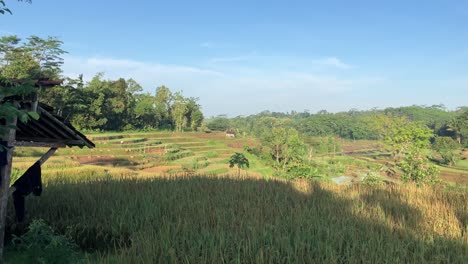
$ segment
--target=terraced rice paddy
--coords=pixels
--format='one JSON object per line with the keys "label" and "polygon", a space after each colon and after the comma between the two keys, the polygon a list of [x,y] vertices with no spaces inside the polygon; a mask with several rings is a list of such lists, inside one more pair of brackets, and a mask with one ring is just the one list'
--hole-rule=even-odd
{"label": "terraced rice paddy", "polygon": [[[197,133],[152,132],[151,133],[115,134],[100,134],[87,136],[97,145],[94,149],[83,149],[71,148],[59,149],[56,153],[43,167],[44,175],[61,173],[65,174],[83,171],[107,171],[124,175],[146,175],[151,174],[155,176],[167,175],[204,174],[227,174],[237,171],[228,167],[229,157],[235,152],[242,152],[244,144],[249,144],[250,140],[225,138],[224,133],[212,133],[208,135]],[[47,149],[17,148],[14,165],[14,174],[19,175],[44,153]],[[248,155],[253,165],[251,170],[244,173],[267,176],[272,173],[271,169],[260,161],[254,156]]]}

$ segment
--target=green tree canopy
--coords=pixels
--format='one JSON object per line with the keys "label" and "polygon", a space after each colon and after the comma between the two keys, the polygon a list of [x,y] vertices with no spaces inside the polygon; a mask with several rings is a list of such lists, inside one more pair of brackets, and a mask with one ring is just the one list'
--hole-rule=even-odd
{"label": "green tree canopy", "polygon": [[394,157],[397,168],[401,170],[402,174],[401,177],[404,182],[415,182],[416,184],[433,183],[437,182],[438,178],[438,171],[436,167],[428,162],[427,156],[425,152],[430,143],[430,139],[435,136],[430,128],[420,122],[411,122],[408,118],[398,116],[378,115],[375,120],[376,129],[386,144],[390,149]]}
{"label": "green tree canopy", "polygon": [[250,164],[249,165],[249,160],[246,158],[244,154],[235,152],[230,158],[229,163],[229,167],[232,168],[235,166],[237,166],[238,170],[238,176],[240,176],[240,170],[243,168],[249,168]]}
{"label": "green tree canopy", "polygon": [[436,137],[432,146],[434,150],[438,152],[441,156],[444,163],[448,165],[453,165],[459,160],[460,156],[457,152],[456,150],[459,150],[460,146],[457,142],[450,137]]}

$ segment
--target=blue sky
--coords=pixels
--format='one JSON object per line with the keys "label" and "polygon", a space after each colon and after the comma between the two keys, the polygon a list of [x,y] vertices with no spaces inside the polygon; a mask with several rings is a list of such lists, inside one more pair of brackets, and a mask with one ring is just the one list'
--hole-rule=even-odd
{"label": "blue sky", "polygon": [[358,109],[419,104],[424,105],[445,104],[450,110],[468,103],[468,1],[399,1],[293,1],[202,1],[59,1],[35,0],[30,4],[7,0],[8,5],[15,14],[0,16],[0,35],[15,34],[21,37],[32,35],[58,37],[64,41],[64,49],[70,52],[65,56],[64,75],[75,77],[82,72],[88,80],[97,72],[104,72],[107,78],[134,78],[150,93],[163,83],[174,91],[182,90],[185,95],[199,97],[206,116],[225,114],[231,116],[251,114],[264,110],[277,111],[317,111],[323,109],[334,112]]}

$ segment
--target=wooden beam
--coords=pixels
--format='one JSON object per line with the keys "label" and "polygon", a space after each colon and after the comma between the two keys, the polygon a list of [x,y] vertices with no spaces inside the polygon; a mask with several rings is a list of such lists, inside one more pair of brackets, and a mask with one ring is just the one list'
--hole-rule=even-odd
{"label": "wooden beam", "polygon": [[68,145],[62,142],[40,142],[26,141],[20,140],[14,142],[14,146],[23,147],[42,147],[59,148],[63,148],[67,146]]}
{"label": "wooden beam", "polygon": [[[48,143],[57,144],[62,144],[76,146],[84,145],[83,141],[79,140],[69,139],[54,139],[50,138],[30,137],[18,137],[17,140],[18,141],[33,142],[38,143],[42,143],[46,144]],[[48,147],[52,147],[54,146],[50,146]]]}
{"label": "wooden beam", "polygon": [[[0,263],[3,263],[4,235],[5,231],[6,222],[8,199],[10,194],[9,189],[11,173],[12,168],[13,154],[14,145],[12,143],[15,141],[16,129],[12,128],[3,137],[3,141],[7,141],[7,164],[0,167],[0,174],[1,178],[0,187]],[[16,127],[17,121],[17,117],[15,117],[13,121],[6,124],[6,125]]]}
{"label": "wooden beam", "polygon": [[53,148],[55,147],[51,148],[39,159],[40,165],[44,164],[52,155],[56,152],[57,148]]}

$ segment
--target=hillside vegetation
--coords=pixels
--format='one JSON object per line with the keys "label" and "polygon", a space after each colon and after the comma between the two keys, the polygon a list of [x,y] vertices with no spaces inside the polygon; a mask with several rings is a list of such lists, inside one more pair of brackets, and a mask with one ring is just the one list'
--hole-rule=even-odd
{"label": "hillside vegetation", "polygon": [[[229,156],[247,146],[253,148],[259,144],[252,138],[227,139],[223,133],[192,133],[147,132],[143,133],[114,133],[89,135],[97,144],[96,150],[62,149],[43,166],[44,194],[40,197],[27,197],[28,220],[43,219],[59,233],[71,237],[80,247],[83,259],[100,263],[156,263],[179,262],[202,263],[236,263],[241,262],[260,263],[283,262],[369,263],[394,262],[416,263],[429,262],[462,263],[468,256],[468,193],[462,189],[451,191],[439,186],[427,187],[403,186],[390,177],[388,183],[375,185],[357,184],[341,186],[326,181],[342,173],[349,175],[356,174],[379,167],[387,159],[376,150],[374,141],[352,142],[343,140],[342,148],[335,158],[319,155],[312,158],[318,165],[328,169],[320,181],[300,179],[288,180],[270,176],[275,172],[255,155],[245,153],[250,160],[251,166],[238,177],[236,170],[228,167]],[[42,150],[19,147],[14,165],[16,178],[42,154]],[[14,223],[14,209],[9,207],[9,233],[19,234],[25,230]]]}

